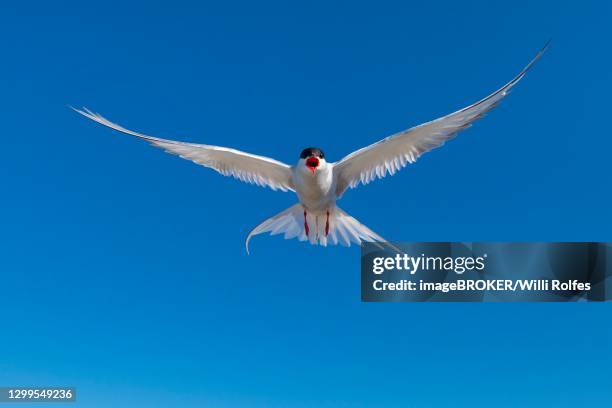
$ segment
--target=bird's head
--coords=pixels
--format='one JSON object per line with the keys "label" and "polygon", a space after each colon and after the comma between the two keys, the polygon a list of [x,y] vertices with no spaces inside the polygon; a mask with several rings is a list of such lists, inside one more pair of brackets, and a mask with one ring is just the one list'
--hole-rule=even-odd
{"label": "bird's head", "polygon": [[303,150],[300,155],[299,166],[303,166],[308,170],[314,175],[317,170],[320,169],[326,165],[326,163],[323,151],[321,149],[314,147],[310,147]]}

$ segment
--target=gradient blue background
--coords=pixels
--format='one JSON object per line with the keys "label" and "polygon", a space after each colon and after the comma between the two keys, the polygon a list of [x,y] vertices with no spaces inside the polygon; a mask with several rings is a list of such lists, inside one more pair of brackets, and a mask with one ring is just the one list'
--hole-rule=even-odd
{"label": "gradient blue background", "polygon": [[609,2],[419,2],[223,2],[102,2],[2,2],[0,17],[2,143],[0,219],[0,385],[72,385],[78,387],[80,407],[429,407],[602,406],[610,402],[611,344],[609,304],[360,304],[358,248],[321,248],[261,235],[252,241],[252,256],[244,254],[243,239],[254,224],[296,202],[295,196],[237,182],[87,121],[65,106],[87,106],[126,126],[157,136],[233,147],[294,163],[302,147],[321,146],[331,161],[394,132],[454,111],[488,94],[514,76],[550,37],[551,49],[500,107],[455,140],[391,178],[348,192],[339,205],[387,239],[418,241],[483,240],[611,240],[609,123],[611,6]]}

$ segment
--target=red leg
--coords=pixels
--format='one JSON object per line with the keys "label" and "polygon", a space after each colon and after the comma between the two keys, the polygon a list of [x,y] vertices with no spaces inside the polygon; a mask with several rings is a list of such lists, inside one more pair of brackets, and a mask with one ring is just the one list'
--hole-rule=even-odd
{"label": "red leg", "polygon": [[325,235],[327,238],[329,231],[329,211],[327,211],[326,218],[325,231]]}
{"label": "red leg", "polygon": [[307,221],[307,212],[308,211],[304,210],[304,227],[307,238],[309,235],[309,227]]}

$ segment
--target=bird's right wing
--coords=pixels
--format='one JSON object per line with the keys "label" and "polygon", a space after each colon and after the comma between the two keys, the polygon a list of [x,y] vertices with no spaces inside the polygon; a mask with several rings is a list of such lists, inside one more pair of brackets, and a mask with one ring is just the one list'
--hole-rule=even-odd
{"label": "bird's right wing", "polygon": [[475,103],[451,114],[395,134],[356,151],[350,154],[335,164],[334,169],[337,181],[336,193],[339,198],[348,187],[353,188],[360,184],[367,184],[377,178],[383,178],[388,173],[392,175],[407,165],[416,161],[422,154],[442,145],[448,140],[454,137],[458,132],[471,126],[473,122],[480,118],[500,103],[514,85],[521,80],[526,73],[541,56],[549,44],[546,44],[526,67],[514,78],[495,92]]}
{"label": "bird's right wing", "polygon": [[201,165],[215,170],[224,176],[232,176],[242,181],[283,191],[294,190],[291,167],[284,163],[270,158],[251,154],[229,148],[168,140],[149,136],[126,129],[85,108],[81,110],[72,108],[77,112],[98,123],[123,133],[129,134],[143,139],[160,148]]}

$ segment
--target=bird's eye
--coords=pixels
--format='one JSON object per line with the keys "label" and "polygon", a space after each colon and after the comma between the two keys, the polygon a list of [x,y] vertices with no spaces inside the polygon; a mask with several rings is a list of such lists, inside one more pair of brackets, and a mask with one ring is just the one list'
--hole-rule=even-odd
{"label": "bird's eye", "polygon": [[323,153],[322,152],[319,156],[320,159],[323,159],[324,157]]}

